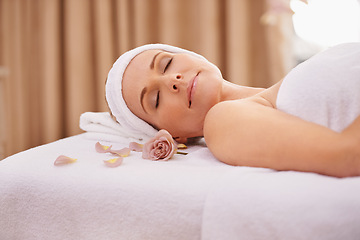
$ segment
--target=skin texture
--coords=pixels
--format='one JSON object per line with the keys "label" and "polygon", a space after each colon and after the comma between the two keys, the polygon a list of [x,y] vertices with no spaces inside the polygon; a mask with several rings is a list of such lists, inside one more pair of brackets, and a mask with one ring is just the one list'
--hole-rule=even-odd
{"label": "skin texture", "polygon": [[[249,96],[262,91],[262,89],[246,88],[231,84],[223,80],[221,73],[217,67],[202,59],[186,54],[177,54],[156,50],[150,50],[142,53],[135,57],[128,66],[124,74],[123,81],[123,94],[125,101],[133,113],[149,123],[159,129],[165,129],[171,133],[173,137],[185,139],[192,137],[203,136],[203,129],[205,117],[208,111],[216,104],[224,100],[235,99],[239,98],[239,95]],[[191,99],[191,106],[189,106],[189,85],[194,79],[196,75],[196,81]],[[147,92],[143,95],[143,101],[141,101],[141,94],[145,87]]]}
{"label": "skin texture", "polygon": [[338,177],[360,176],[360,116],[342,133],[337,133],[329,129],[282,112],[276,109],[276,100],[281,81],[268,89],[250,88],[233,84],[223,79],[218,68],[208,62],[196,57],[186,54],[177,54],[165,52],[158,50],[148,50],[136,56],[128,66],[123,76],[123,94],[125,101],[132,112],[136,115],[159,129],[167,129],[178,142],[185,142],[188,137],[204,136],[209,149],[220,161],[232,165],[250,166],[271,168],[277,170],[290,170],[312,172]]}

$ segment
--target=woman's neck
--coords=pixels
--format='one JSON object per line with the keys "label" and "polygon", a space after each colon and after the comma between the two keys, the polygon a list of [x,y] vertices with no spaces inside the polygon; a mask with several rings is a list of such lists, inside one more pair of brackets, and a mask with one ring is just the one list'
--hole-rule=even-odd
{"label": "woman's neck", "polygon": [[222,90],[220,101],[233,100],[247,98],[255,95],[265,90],[264,88],[258,88],[242,86],[232,83],[228,81],[224,80]]}

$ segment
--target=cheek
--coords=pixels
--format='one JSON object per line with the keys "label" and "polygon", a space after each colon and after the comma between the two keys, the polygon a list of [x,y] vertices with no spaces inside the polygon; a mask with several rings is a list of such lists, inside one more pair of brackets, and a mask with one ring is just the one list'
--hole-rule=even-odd
{"label": "cheek", "polygon": [[177,104],[175,104],[167,103],[166,106],[163,107],[159,113],[159,124],[165,124],[169,125],[169,123],[176,123],[186,116],[186,109],[185,109]]}

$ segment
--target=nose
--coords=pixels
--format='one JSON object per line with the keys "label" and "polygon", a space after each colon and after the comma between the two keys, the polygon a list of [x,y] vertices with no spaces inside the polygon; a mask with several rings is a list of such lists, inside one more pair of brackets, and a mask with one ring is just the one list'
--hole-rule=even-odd
{"label": "nose", "polygon": [[173,92],[177,92],[179,91],[179,87],[181,83],[183,78],[182,74],[178,73],[174,74],[171,74],[168,79],[168,84],[167,84],[169,89]]}

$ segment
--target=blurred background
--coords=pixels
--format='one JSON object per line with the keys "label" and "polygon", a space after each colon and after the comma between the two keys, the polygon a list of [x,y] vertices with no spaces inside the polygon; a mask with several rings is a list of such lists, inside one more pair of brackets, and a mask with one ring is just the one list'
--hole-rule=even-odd
{"label": "blurred background", "polygon": [[23,150],[83,132],[79,129],[79,118],[82,113],[89,111],[108,111],[103,90],[107,74],[113,63],[121,54],[130,49],[148,43],[165,43],[188,49],[202,54],[220,68],[225,79],[235,83],[257,87],[268,87],[280,80],[297,64],[328,47],[344,42],[360,41],[360,18],[359,1],[354,0],[149,0],[0,0],[0,159]]}

